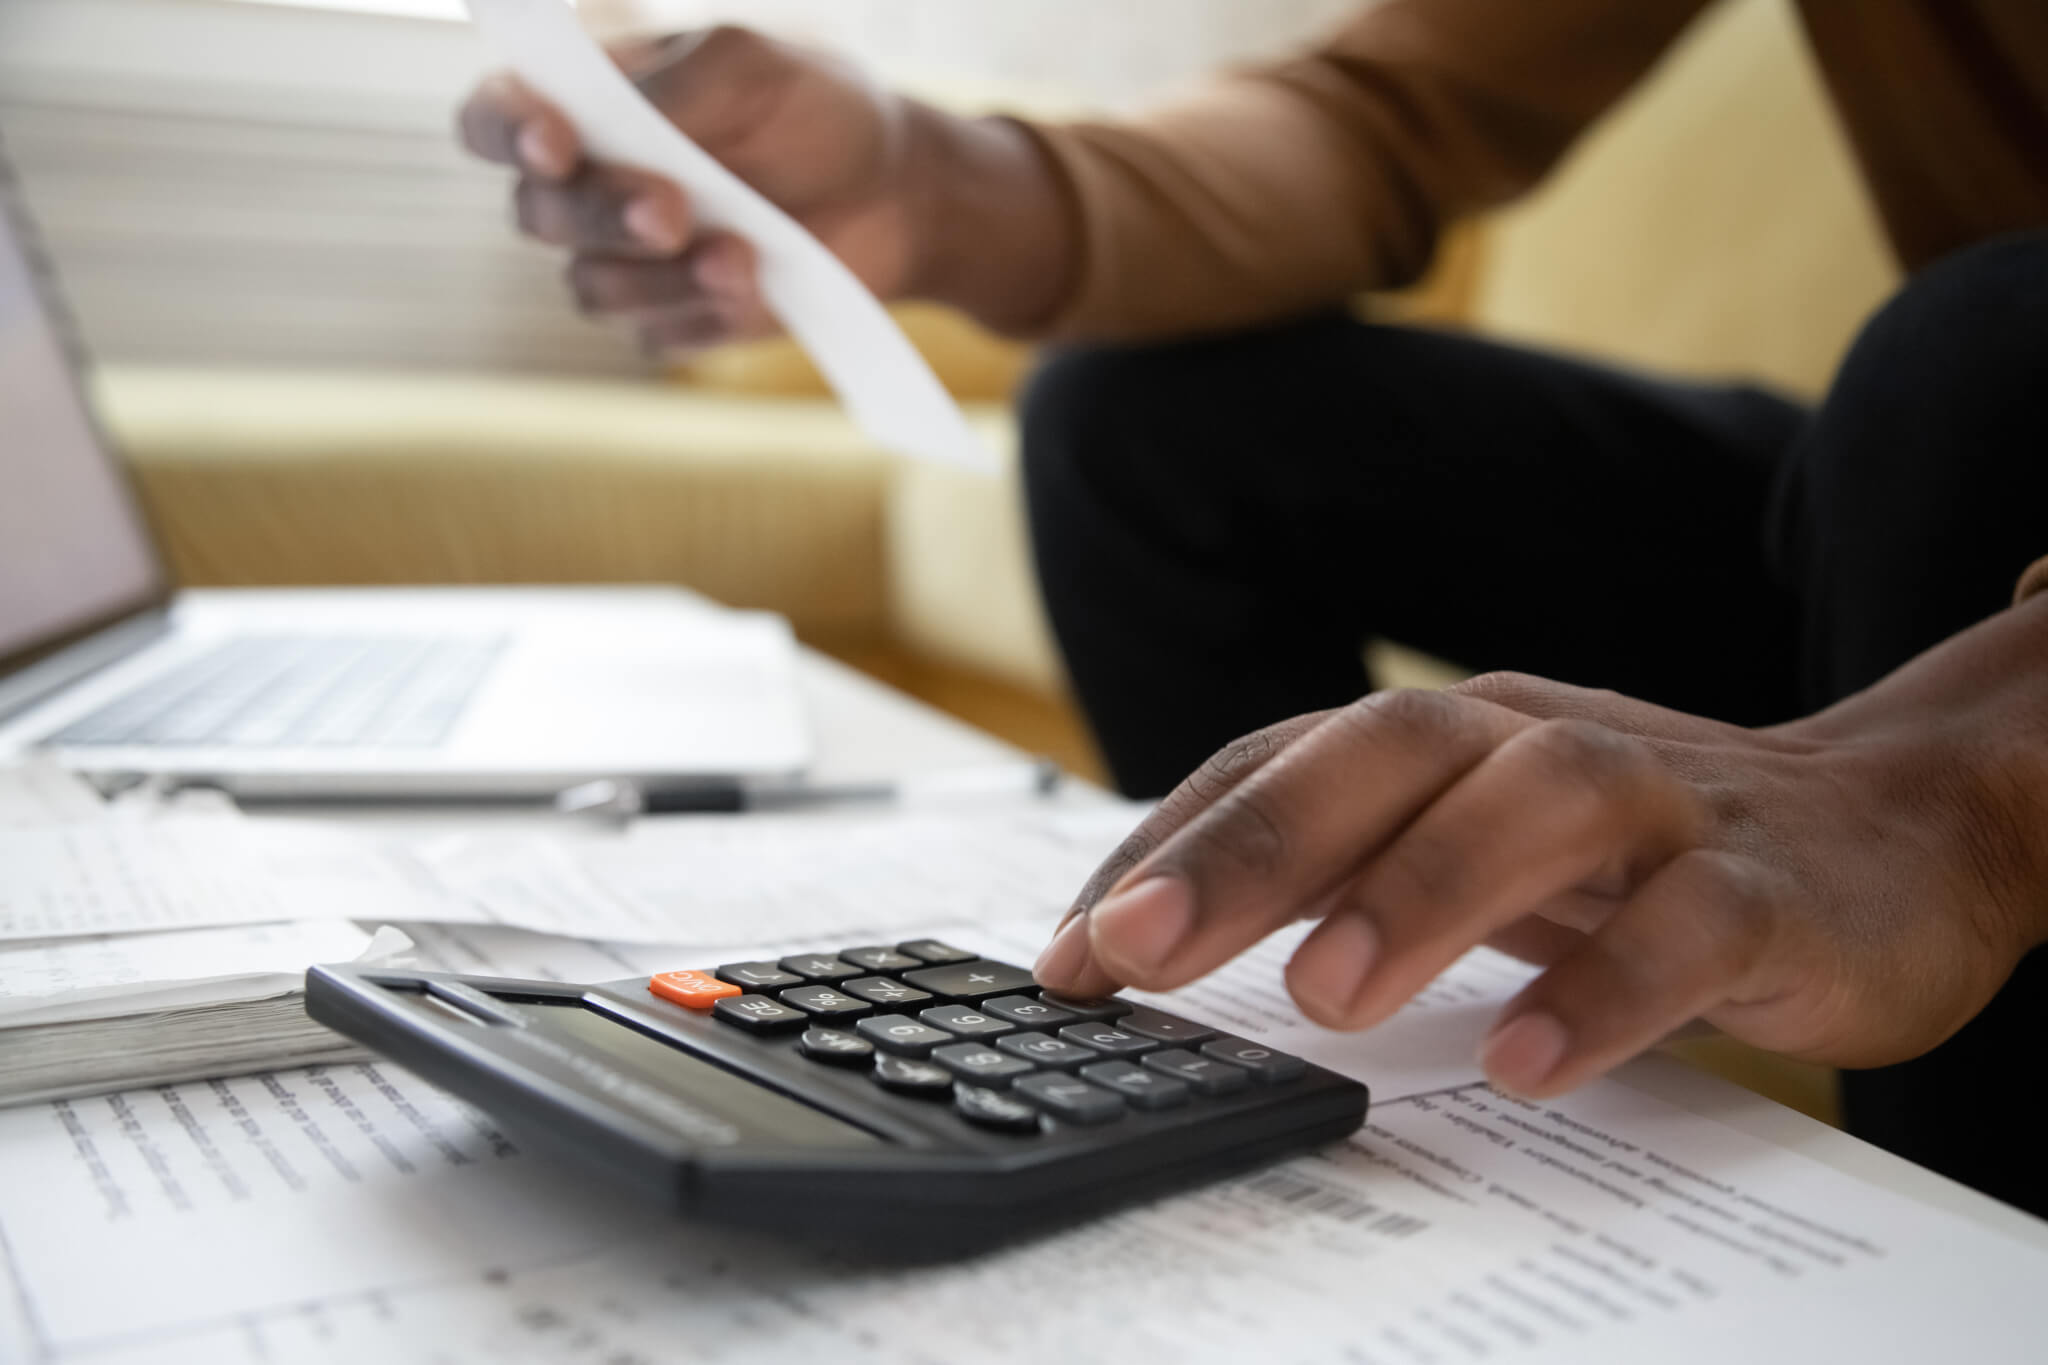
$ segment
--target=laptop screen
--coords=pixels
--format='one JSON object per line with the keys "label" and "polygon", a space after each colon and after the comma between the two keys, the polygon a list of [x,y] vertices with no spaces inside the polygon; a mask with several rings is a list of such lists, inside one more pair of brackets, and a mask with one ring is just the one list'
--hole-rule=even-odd
{"label": "laptop screen", "polygon": [[0,201],[0,663],[146,605],[162,594],[159,559],[122,473],[103,445],[78,387],[66,346],[44,295],[22,227]]}

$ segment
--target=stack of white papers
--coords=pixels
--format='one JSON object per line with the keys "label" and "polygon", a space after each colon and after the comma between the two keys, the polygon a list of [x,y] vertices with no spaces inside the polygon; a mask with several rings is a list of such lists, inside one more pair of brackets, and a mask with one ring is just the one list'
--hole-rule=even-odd
{"label": "stack of white papers", "polygon": [[316,922],[303,925],[258,926],[85,940],[0,950],[0,1104],[15,1104],[320,1062],[357,1060],[368,1053],[307,1017],[303,1007],[303,972],[312,962],[390,962],[410,948],[410,939],[391,929],[374,938],[343,922]]}
{"label": "stack of white papers", "polygon": [[[0,770],[0,1105],[363,1056],[358,1046],[308,1019],[303,1010],[303,971],[315,962],[394,962],[411,946],[403,934],[387,929],[373,935],[332,913],[332,898],[293,894],[288,860],[251,861],[239,837],[243,821],[231,811],[157,815],[144,807],[110,808],[79,780],[43,764]],[[311,918],[283,915],[287,899]],[[197,921],[221,927],[162,929]]]}

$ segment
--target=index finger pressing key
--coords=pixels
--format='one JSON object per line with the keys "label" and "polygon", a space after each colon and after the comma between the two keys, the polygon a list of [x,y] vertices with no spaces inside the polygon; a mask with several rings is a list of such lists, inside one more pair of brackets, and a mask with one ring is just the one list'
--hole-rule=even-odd
{"label": "index finger pressing key", "polygon": [[1126,984],[1154,990],[1173,989],[1212,970],[1277,928],[1318,908],[1364,859],[1381,847],[1442,792],[1513,733],[1534,723],[1530,718],[1480,700],[1432,691],[1380,692],[1333,714],[1167,839],[1089,914],[1090,949],[1095,963]]}

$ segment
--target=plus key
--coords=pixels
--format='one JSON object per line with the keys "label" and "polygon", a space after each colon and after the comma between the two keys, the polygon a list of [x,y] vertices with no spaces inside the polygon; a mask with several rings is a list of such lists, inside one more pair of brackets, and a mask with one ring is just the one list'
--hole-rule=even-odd
{"label": "plus key", "polygon": [[904,980],[931,994],[973,1002],[1034,987],[1036,983],[1028,971],[1008,964],[983,960],[965,963],[936,966],[902,973]]}

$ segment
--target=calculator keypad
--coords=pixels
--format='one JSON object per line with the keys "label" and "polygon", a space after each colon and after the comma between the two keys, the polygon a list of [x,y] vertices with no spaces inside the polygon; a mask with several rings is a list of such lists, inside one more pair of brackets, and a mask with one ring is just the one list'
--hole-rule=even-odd
{"label": "calculator keypad", "polygon": [[976,961],[928,968],[904,973],[903,980],[918,988],[939,995],[962,1000],[977,1001],[990,997],[1009,994],[1034,987],[1036,982],[1028,971],[1011,965],[984,961]]}
{"label": "calculator keypad", "polygon": [[833,954],[811,954],[785,957],[777,964],[781,969],[813,982],[834,983],[860,974],[867,969],[848,962]]}
{"label": "calculator keypad", "polygon": [[1104,1123],[1120,1117],[1125,1110],[1125,1103],[1117,1094],[1080,1080],[1063,1075],[1040,1073],[1018,1079],[1014,1084],[1014,1093],[1020,1098],[1030,1101],[1054,1117],[1085,1125]]}
{"label": "calculator keypad", "polygon": [[717,1000],[713,1008],[714,1017],[756,1033],[772,1033],[786,1031],[808,1022],[811,1016],[801,1010],[762,995],[744,994]]}
{"label": "calculator keypad", "polygon": [[802,985],[805,978],[785,970],[776,962],[760,961],[726,964],[716,968],[715,974],[719,979],[752,992]]}
{"label": "calculator keypad", "polygon": [[840,950],[837,956],[847,962],[851,963],[868,972],[888,972],[914,968],[925,965],[919,960],[888,946],[868,946]]}
{"label": "calculator keypad", "polygon": [[1134,1108],[1149,1111],[1167,1109],[1186,1103],[1192,1093],[1186,1083],[1159,1072],[1146,1070],[1127,1061],[1108,1061],[1082,1067],[1078,1074],[1084,1078],[1119,1094]]}
{"label": "calculator keypad", "polygon": [[1141,1065],[1163,1073],[1182,1081],[1204,1096],[1222,1096],[1245,1088],[1251,1083],[1248,1071],[1215,1059],[1202,1057],[1181,1048],[1149,1054],[1142,1058]]}
{"label": "calculator keypad", "polygon": [[1044,1002],[1033,996],[1018,994],[984,1000],[980,1006],[982,1012],[1025,1028],[1045,1029],[1078,1022],[1079,1017],[1070,1011]]}
{"label": "calculator keypad", "polygon": [[992,1087],[1006,1086],[1015,1076],[1031,1074],[1036,1069],[1030,1061],[994,1050],[986,1045],[970,1043],[956,1043],[938,1049],[932,1054],[933,1060],[964,1080]]}
{"label": "calculator keypad", "polygon": [[1307,1064],[1300,1058],[1237,1038],[1220,1037],[1202,1045],[1199,1051],[1203,1056],[1244,1068],[1264,1082],[1278,1083],[1297,1079],[1306,1073]]}
{"label": "calculator keypad", "polygon": [[979,958],[947,943],[926,939],[720,966],[715,972],[664,973],[649,989],[753,1034],[771,1035],[802,1030],[794,1050],[823,1065],[865,1069],[875,1085],[895,1093],[950,1102],[959,1117],[984,1129],[1019,1134],[1047,1131],[1046,1125],[1111,1125],[1130,1112],[1153,1113],[1302,1078],[1309,1070],[1302,1060],[1160,1010],[1113,998],[1072,999],[1039,992],[1028,970]]}
{"label": "calculator keypad", "polygon": [[854,997],[827,985],[816,984],[781,990],[777,996],[779,1000],[812,1014],[835,1019],[851,1019],[869,1013],[874,1007],[866,1001]]}
{"label": "calculator keypad", "polygon": [[821,1026],[814,1026],[805,1030],[798,1040],[799,1050],[807,1057],[830,1064],[846,1066],[868,1066],[877,1051],[871,1042],[843,1030]]}
{"label": "calculator keypad", "polygon": [[894,1008],[933,1002],[934,998],[930,993],[887,977],[869,976],[850,979],[843,983],[839,989],[877,1005]]}
{"label": "calculator keypad", "polygon": [[1038,1032],[1024,1032],[998,1038],[994,1043],[997,1048],[1039,1066],[1062,1068],[1076,1066],[1096,1060],[1102,1055],[1089,1048]]}
{"label": "calculator keypad", "polygon": [[885,1054],[877,1057],[873,1071],[874,1081],[885,1089],[922,1098],[945,1098],[951,1095],[954,1087],[953,1073],[928,1061]]}
{"label": "calculator keypad", "polygon": [[1155,1009],[1138,1007],[1123,1015],[1118,1021],[1119,1028],[1165,1044],[1199,1042],[1216,1036],[1215,1031],[1191,1021]]}
{"label": "calculator keypad", "polygon": [[927,964],[938,965],[969,962],[978,960],[977,955],[934,939],[922,939],[905,942],[898,945],[899,952]]}
{"label": "calculator keypad", "polygon": [[948,1005],[924,1009],[918,1017],[925,1022],[959,1036],[967,1038],[979,1038],[995,1036],[1015,1031],[1015,1025],[963,1005]]}
{"label": "calculator keypad", "polygon": [[1132,1012],[1135,1007],[1129,1002],[1113,998],[1078,999],[1043,991],[1039,997],[1044,1003],[1062,1009],[1082,1019],[1100,1021],[1116,1019]]}
{"label": "calculator keypad", "polygon": [[955,1109],[965,1120],[983,1127],[1015,1133],[1036,1133],[1039,1129],[1039,1115],[1032,1106],[1005,1095],[1001,1092],[981,1086],[962,1084],[955,1089]]}
{"label": "calculator keypad", "polygon": [[1105,1023],[1087,1023],[1063,1027],[1057,1035],[1062,1039],[1101,1054],[1125,1057],[1137,1055],[1157,1049],[1159,1044],[1155,1041]]}
{"label": "calculator keypad", "polygon": [[742,988],[720,980],[706,972],[694,970],[680,970],[658,974],[650,978],[648,989],[653,994],[690,1009],[702,1011],[712,1009],[716,1001],[743,993]]}
{"label": "calculator keypad", "polygon": [[954,1035],[905,1015],[885,1014],[859,1019],[854,1026],[857,1032],[884,1051],[905,1056],[922,1057],[931,1053],[933,1048],[954,1041]]}

